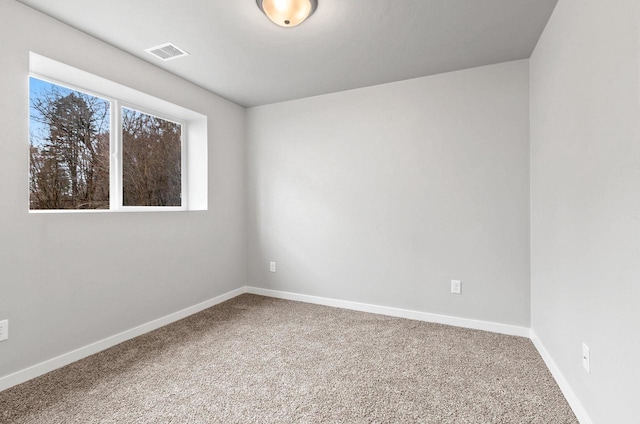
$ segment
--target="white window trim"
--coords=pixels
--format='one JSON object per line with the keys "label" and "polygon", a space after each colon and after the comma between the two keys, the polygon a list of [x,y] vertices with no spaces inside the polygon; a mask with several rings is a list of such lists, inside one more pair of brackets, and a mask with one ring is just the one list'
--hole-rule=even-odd
{"label": "white window trim", "polygon": [[[160,212],[206,210],[208,205],[207,192],[207,117],[204,115],[70,66],[31,52],[30,57],[30,76],[103,99],[110,102],[111,121],[110,148],[110,209],[30,209],[27,202],[29,213],[92,213],[115,212]],[[181,151],[181,206],[124,206],[122,190],[122,153],[121,110],[122,106],[180,124],[182,128]]]}

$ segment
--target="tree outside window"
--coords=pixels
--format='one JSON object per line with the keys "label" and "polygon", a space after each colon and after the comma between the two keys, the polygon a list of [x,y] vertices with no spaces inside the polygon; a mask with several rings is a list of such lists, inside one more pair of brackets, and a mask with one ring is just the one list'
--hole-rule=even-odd
{"label": "tree outside window", "polygon": [[[30,210],[61,209],[110,209],[110,197],[120,198],[120,193],[114,194],[114,187],[110,187],[111,175],[115,170],[110,168],[110,145],[112,138],[110,132],[112,119],[111,112],[112,101],[31,77],[30,85]],[[182,206],[182,136],[183,128],[181,124],[129,108],[123,107],[118,110],[122,145],[117,151],[121,152],[117,160],[121,174],[116,178],[121,188],[122,206],[141,206],[145,207]]]}

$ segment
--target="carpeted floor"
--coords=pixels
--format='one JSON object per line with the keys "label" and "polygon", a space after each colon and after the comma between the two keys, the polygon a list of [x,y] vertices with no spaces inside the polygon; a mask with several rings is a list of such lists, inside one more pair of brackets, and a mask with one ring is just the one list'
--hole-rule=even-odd
{"label": "carpeted floor", "polygon": [[0,423],[404,423],[578,423],[542,360],[529,339],[250,295],[244,295],[0,393]]}

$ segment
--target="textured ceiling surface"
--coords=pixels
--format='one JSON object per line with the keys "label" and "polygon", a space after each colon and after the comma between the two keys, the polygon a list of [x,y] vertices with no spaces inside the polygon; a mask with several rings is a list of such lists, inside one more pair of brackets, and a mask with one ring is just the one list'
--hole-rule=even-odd
{"label": "textured ceiling surface", "polygon": [[[243,106],[255,106],[513,60],[529,58],[558,0],[319,0],[317,10],[306,22],[294,28],[282,28],[270,22],[257,6],[255,0],[55,0],[17,0],[65,23],[182,77],[202,87]],[[186,57],[164,63],[147,53],[145,49],[170,41],[191,54]]]}

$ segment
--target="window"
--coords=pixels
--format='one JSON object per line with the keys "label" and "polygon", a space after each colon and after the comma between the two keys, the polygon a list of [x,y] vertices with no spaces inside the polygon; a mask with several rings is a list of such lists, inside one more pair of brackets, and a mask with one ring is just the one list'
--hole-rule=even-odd
{"label": "window", "polygon": [[181,206],[181,153],[182,125],[174,122],[128,108],[123,107],[121,111],[122,133],[122,166],[123,206]]}
{"label": "window", "polygon": [[109,209],[110,153],[110,102],[104,99],[30,77],[30,209]]}
{"label": "window", "polygon": [[207,125],[205,116],[159,99],[32,53],[30,82],[29,171],[29,210],[33,212],[54,211],[126,211],[206,210],[207,166]]}

